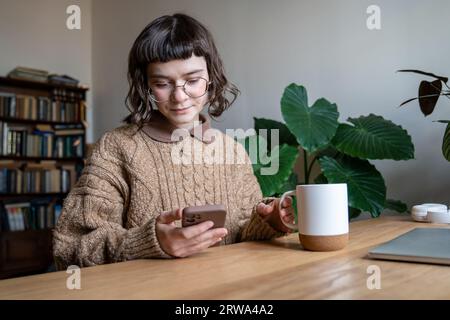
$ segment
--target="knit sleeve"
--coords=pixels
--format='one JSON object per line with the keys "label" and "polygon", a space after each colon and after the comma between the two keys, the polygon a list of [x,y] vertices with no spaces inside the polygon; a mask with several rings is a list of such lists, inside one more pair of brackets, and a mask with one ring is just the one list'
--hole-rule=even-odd
{"label": "knit sleeve", "polygon": [[239,241],[265,240],[285,235],[285,233],[277,231],[261,218],[261,217],[256,211],[256,206],[261,202],[267,204],[274,200],[274,197],[263,197],[260,187],[256,177],[253,172],[251,161],[242,145],[238,144],[237,149],[237,159],[241,159],[236,166],[236,176],[235,181],[238,187],[236,195],[240,209],[240,217],[239,221],[240,229],[238,240]]}
{"label": "knit sleeve", "polygon": [[65,269],[70,265],[77,265],[81,267],[142,258],[168,258],[159,245],[155,230],[155,219],[151,218],[138,227],[127,229],[123,226],[126,219],[126,206],[129,196],[129,191],[124,170],[126,163],[115,140],[114,133],[108,132],[97,142],[81,176],[64,201],[62,211],[53,235],[53,250],[56,267],[60,270]]}

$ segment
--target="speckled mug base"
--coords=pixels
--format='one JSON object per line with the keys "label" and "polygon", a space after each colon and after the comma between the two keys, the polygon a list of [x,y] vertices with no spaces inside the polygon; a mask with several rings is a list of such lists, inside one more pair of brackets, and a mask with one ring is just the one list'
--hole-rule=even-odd
{"label": "speckled mug base", "polygon": [[305,235],[299,234],[299,238],[302,245],[306,250],[315,251],[334,251],[342,249],[347,245],[348,241],[348,233],[340,235],[324,236],[319,236]]}

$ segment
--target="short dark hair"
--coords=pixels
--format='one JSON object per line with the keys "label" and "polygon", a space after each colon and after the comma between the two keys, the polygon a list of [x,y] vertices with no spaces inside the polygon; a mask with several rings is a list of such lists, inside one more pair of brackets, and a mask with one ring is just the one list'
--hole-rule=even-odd
{"label": "short dark hair", "polygon": [[[239,92],[236,86],[229,82],[226,77],[222,61],[209,31],[199,22],[188,15],[178,13],[173,15],[165,15],[154,20],[146,26],[136,39],[130,51],[128,59],[128,75],[129,89],[125,103],[131,113],[123,121],[141,126],[150,119],[153,108],[148,96],[147,68],[149,63],[156,62],[166,62],[178,59],[188,59],[193,55],[205,58],[211,83],[208,90],[209,100],[208,114],[214,118],[220,116],[235,100]],[[226,92],[231,93],[231,99],[226,97]]]}

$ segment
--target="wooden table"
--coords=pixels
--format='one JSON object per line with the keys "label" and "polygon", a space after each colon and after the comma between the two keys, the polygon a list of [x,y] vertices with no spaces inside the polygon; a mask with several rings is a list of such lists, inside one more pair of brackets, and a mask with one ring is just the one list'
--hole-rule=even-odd
{"label": "wooden table", "polygon": [[[350,241],[348,246],[341,251],[320,253],[302,250],[297,233],[271,241],[257,242],[250,242],[211,248],[190,258],[169,260],[139,260],[85,268],[81,269],[81,290],[69,290],[66,286],[66,279],[71,275],[63,271],[0,281],[0,299],[450,299],[450,267],[446,266],[375,260],[370,260],[365,257],[370,248],[396,237],[416,227],[447,227],[443,225],[436,225],[412,222],[409,217],[384,217],[380,218],[354,222],[350,223]],[[381,289],[368,289],[367,280],[371,275],[367,270],[370,265],[379,266],[381,273]]]}

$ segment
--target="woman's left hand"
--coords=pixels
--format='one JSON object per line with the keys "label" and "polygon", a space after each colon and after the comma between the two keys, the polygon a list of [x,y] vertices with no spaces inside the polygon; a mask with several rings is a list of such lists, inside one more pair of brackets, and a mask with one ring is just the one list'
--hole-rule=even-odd
{"label": "woman's left hand", "polygon": [[261,202],[257,205],[256,210],[257,212],[262,218],[265,221],[275,229],[282,232],[290,232],[291,230],[282,223],[281,219],[288,223],[294,223],[294,210],[292,204],[293,202],[291,197],[286,197],[283,202],[281,212],[279,209],[279,203],[280,199],[278,198],[275,199],[267,205]]}

